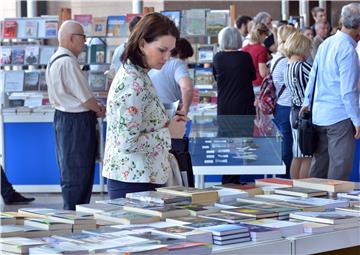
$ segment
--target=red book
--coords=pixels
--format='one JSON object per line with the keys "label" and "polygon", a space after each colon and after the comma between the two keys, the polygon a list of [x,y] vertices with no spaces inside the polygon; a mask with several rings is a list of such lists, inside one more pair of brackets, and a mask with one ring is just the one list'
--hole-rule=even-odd
{"label": "red book", "polygon": [[5,20],[4,23],[4,38],[16,38],[17,30],[17,22],[14,20]]}
{"label": "red book", "polygon": [[289,179],[279,178],[274,177],[276,178],[271,178],[257,179],[255,180],[255,184],[258,186],[264,186],[275,185],[281,187],[292,187],[293,185],[293,180]]}

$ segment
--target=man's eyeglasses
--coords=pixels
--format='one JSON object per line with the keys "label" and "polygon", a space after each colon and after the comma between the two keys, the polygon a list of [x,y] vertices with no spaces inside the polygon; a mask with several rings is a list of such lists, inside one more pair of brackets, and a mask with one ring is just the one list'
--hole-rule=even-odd
{"label": "man's eyeglasses", "polygon": [[84,34],[73,33],[72,35],[75,35],[83,37],[84,40],[86,40],[86,35]]}

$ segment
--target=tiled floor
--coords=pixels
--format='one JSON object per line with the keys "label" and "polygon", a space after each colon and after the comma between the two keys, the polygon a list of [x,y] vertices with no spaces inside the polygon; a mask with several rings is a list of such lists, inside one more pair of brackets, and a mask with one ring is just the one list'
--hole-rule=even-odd
{"label": "tiled floor", "polygon": [[[35,197],[35,201],[31,203],[27,204],[15,205],[4,205],[3,201],[1,201],[1,211],[16,211],[20,208],[45,208],[62,209],[62,204],[63,202],[62,197],[60,193],[21,193],[26,197]],[[98,193],[93,193],[90,202],[94,202],[98,200],[102,200],[107,199],[107,195],[105,192],[104,194]]]}

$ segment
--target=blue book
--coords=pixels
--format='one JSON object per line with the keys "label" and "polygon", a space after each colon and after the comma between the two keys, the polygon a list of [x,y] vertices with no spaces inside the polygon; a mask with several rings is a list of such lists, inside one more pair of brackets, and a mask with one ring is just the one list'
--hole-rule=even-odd
{"label": "blue book", "polygon": [[127,36],[126,29],[126,16],[108,16],[107,25],[107,36],[121,36],[125,37]]}

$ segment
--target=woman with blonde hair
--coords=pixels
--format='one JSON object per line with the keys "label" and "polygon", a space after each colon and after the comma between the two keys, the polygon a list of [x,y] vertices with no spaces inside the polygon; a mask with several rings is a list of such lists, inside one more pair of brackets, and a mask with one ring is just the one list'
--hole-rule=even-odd
{"label": "woman with blonde hair", "polygon": [[274,115],[274,120],[279,129],[283,136],[282,143],[282,159],[286,166],[286,177],[290,177],[290,170],[291,162],[293,157],[292,150],[293,141],[291,127],[289,118],[290,114],[291,106],[291,97],[289,89],[285,86],[284,79],[284,72],[286,68],[288,61],[283,52],[284,45],[287,38],[293,33],[297,31],[293,26],[289,25],[283,25],[278,28],[278,44],[277,53],[273,57],[271,64],[271,70],[272,74],[273,82],[275,86],[277,99],[276,104]]}
{"label": "woman with blonde hair", "polygon": [[290,91],[292,107],[290,114],[290,121],[292,130],[293,142],[293,158],[290,170],[290,174],[292,179],[307,178],[309,174],[309,170],[312,157],[304,157],[299,147],[298,139],[297,124],[300,109],[304,99],[305,90],[309,77],[311,66],[306,60],[310,53],[311,45],[311,40],[299,32],[295,32],[288,37],[283,47],[283,51],[288,59],[288,63],[285,72],[284,80],[286,86]]}
{"label": "woman with blonde hair", "polygon": [[263,78],[269,73],[269,68],[265,65],[269,58],[267,48],[263,44],[269,33],[269,29],[264,23],[259,23],[254,25],[253,29],[250,32],[250,43],[246,46],[241,49],[246,52],[247,52],[251,55],[256,72],[256,80],[253,81],[254,91],[255,95],[258,95]]}

